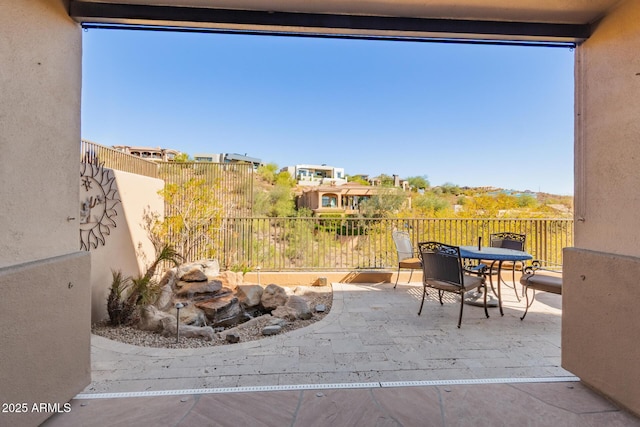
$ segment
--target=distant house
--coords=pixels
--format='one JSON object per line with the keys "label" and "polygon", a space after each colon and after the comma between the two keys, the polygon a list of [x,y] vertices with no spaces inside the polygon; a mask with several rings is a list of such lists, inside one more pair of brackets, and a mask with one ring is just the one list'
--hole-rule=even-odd
{"label": "distant house", "polygon": [[344,168],[340,168],[324,165],[299,164],[299,165],[283,167],[280,171],[290,173],[300,186],[316,186],[328,184],[341,185],[347,182]]}
{"label": "distant house", "polygon": [[492,196],[505,195],[512,196],[516,197],[529,196],[536,198],[537,198],[537,193],[535,193],[529,190],[521,191],[506,189],[495,189],[497,190],[487,192],[486,194]]}
{"label": "distant house", "polygon": [[[401,179],[397,174],[392,175],[393,183],[393,187],[400,187],[404,190],[410,189],[410,186],[407,180]],[[362,178],[369,182],[373,186],[382,186],[383,184],[382,180],[379,176],[377,177],[369,178],[368,175],[356,175]]]}
{"label": "distant house", "polygon": [[193,158],[195,162],[202,162],[217,163],[221,163],[221,162],[220,158],[221,154],[194,154]]}
{"label": "distant house", "polygon": [[115,145],[111,147],[119,151],[153,161],[162,161],[169,162],[174,161],[177,155],[181,154],[181,152],[176,150],[157,147],[158,148],[148,147],[137,147],[121,145]]}
{"label": "distant house", "polygon": [[297,204],[298,208],[309,208],[315,215],[324,214],[358,214],[361,203],[377,193],[380,188],[354,183],[347,183],[342,185],[319,185],[314,187],[304,188],[301,195],[297,198]]}
{"label": "distant house", "polygon": [[196,162],[226,163],[236,163],[251,164],[255,170],[262,164],[262,160],[258,158],[248,157],[250,156],[234,153],[221,153],[217,154],[195,154],[193,157]]}

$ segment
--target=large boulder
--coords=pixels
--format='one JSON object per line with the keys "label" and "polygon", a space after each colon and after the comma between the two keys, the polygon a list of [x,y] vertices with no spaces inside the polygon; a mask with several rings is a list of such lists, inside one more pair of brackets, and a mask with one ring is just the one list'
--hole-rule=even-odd
{"label": "large boulder", "polygon": [[234,327],[225,330],[218,333],[217,332],[217,336],[222,339],[226,339],[227,334],[240,332],[244,329],[250,328],[259,323],[265,319],[270,319],[273,317],[269,314],[264,314],[264,315],[257,317],[251,319]]}
{"label": "large boulder", "polygon": [[[203,326],[207,324],[207,320],[204,311],[200,309],[193,304],[188,304],[180,309],[179,313],[180,317],[180,322],[183,324],[197,326]],[[174,307],[173,312],[176,311]]]}
{"label": "large boulder", "polygon": [[272,311],[271,314],[274,318],[284,319],[288,321],[294,321],[298,318],[298,314],[297,310],[292,307],[284,306],[279,306]]}
{"label": "large boulder", "polygon": [[255,307],[261,303],[261,299],[263,292],[262,286],[255,284],[246,284],[244,285],[239,285],[236,291],[236,293],[242,306],[250,308],[251,307]]}
{"label": "large boulder", "polygon": [[199,264],[192,263],[181,266],[178,270],[177,276],[180,281],[185,282],[203,282],[208,280],[207,276],[205,275],[203,267]]}
{"label": "large boulder", "polygon": [[[215,336],[214,329],[208,326],[202,327],[181,324],[179,327],[180,335],[181,337],[196,338],[203,338],[209,341],[214,340]],[[177,326],[174,317],[173,319],[167,318],[162,319],[162,336],[166,337],[177,336]]]}
{"label": "large boulder", "polygon": [[170,314],[158,310],[155,306],[151,305],[147,305],[140,308],[140,318],[138,324],[138,328],[142,330],[158,332],[162,331],[163,327],[162,323],[163,319],[168,318],[175,323],[176,322],[176,318]]}
{"label": "large boulder", "polygon": [[222,289],[222,282],[218,280],[213,280],[209,281],[185,282],[176,293],[177,296],[182,298],[183,297],[191,298],[198,294],[217,293]]}
{"label": "large boulder", "polygon": [[174,287],[175,283],[177,280],[177,268],[175,267],[166,271],[166,272],[159,282],[159,286],[162,287],[169,285],[170,287]]}
{"label": "large boulder", "polygon": [[235,291],[239,285],[243,284],[243,274],[239,273],[228,270],[222,272],[214,278],[217,280],[219,280],[222,282],[223,286]]}
{"label": "large boulder", "polygon": [[220,297],[213,298],[195,303],[196,307],[203,310],[210,324],[217,326],[228,326],[236,324],[241,318],[243,313],[238,298],[232,294],[228,294]]}
{"label": "large boulder", "polygon": [[285,305],[288,299],[289,298],[285,289],[275,284],[269,284],[264,290],[261,299],[261,303],[266,310],[272,310],[280,306]]}
{"label": "large boulder", "polygon": [[165,311],[171,307],[173,303],[173,299],[174,295],[173,290],[171,284],[167,282],[161,289],[160,293],[154,305],[161,311]]}
{"label": "large boulder", "polygon": [[208,278],[212,279],[216,277],[220,274],[220,267],[219,263],[217,259],[213,259],[209,260],[204,260],[200,262],[203,268],[203,271]]}
{"label": "large boulder", "polygon": [[289,307],[295,310],[299,319],[306,320],[312,318],[312,312],[309,301],[303,297],[298,295],[290,295],[284,307]]}

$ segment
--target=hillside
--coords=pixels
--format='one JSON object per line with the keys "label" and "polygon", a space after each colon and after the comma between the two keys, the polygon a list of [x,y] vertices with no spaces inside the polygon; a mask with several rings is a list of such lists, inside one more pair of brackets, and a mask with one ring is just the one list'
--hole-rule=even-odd
{"label": "hillside", "polygon": [[[428,188],[420,191],[404,191],[407,199],[400,211],[395,208],[391,210],[399,214],[426,217],[470,217],[474,216],[489,217],[538,217],[571,218],[573,214],[573,197],[546,193],[537,193],[507,189],[480,187],[460,187],[453,185],[448,185]],[[283,216],[295,215],[295,199],[306,187],[298,187],[287,172],[278,173],[272,168],[268,170],[263,169],[254,175],[254,215]],[[377,203],[384,205],[384,200]]]}

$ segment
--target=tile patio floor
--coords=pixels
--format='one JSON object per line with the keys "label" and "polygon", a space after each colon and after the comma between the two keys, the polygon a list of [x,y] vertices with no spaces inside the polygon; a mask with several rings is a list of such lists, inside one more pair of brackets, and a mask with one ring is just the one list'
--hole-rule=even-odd
{"label": "tile patio floor", "polygon": [[105,425],[172,426],[441,426],[466,425],[599,426],[603,425],[640,426],[640,420],[621,410],[581,384],[573,375],[560,367],[560,332],[561,296],[539,293],[524,322],[519,320],[525,304],[516,300],[513,290],[503,289],[504,317],[493,307],[487,320],[481,307],[465,306],[461,330],[456,327],[459,306],[455,296],[448,297],[442,307],[433,296],[428,296],[422,315],[417,317],[421,294],[421,283],[401,284],[394,290],[392,284],[355,284],[333,283],[334,299],[331,312],[322,320],[306,328],[257,341],[200,349],[152,349],[117,343],[98,336],[92,336],[92,383],[72,401],[72,412],[51,417],[45,426],[101,426]]}

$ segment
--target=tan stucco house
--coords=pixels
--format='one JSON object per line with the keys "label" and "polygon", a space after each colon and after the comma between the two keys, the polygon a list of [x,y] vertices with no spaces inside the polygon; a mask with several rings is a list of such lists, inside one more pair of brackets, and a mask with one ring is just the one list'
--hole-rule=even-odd
{"label": "tan stucco house", "polygon": [[297,208],[309,208],[315,215],[328,214],[338,214],[349,215],[358,214],[360,203],[376,194],[380,187],[375,187],[353,183],[348,183],[341,185],[322,185],[315,187],[302,188],[302,192],[297,199]]}

